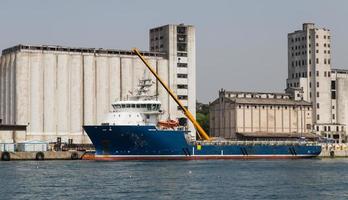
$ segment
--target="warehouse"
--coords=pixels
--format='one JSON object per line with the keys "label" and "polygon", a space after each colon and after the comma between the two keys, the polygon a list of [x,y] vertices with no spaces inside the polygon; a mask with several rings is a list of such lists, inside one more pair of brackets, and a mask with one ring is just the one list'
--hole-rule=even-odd
{"label": "warehouse", "polygon": [[[158,95],[158,99],[162,102],[162,109],[166,111],[162,118],[169,118],[173,119],[183,116],[175,103],[164,90],[136,56],[129,50],[100,49],[90,48],[76,48],[57,46],[46,46],[19,45],[3,50],[0,62],[0,116],[3,124],[27,125],[26,135],[22,140],[43,140],[51,142],[61,138],[62,142],[67,142],[70,138],[76,143],[90,143],[89,139],[82,129],[82,125],[101,124],[106,113],[112,110],[111,103],[117,100],[126,99],[136,89],[139,79],[149,78],[153,80],[154,84],[151,90],[151,95]],[[152,29],[150,33],[150,41],[161,42],[161,48],[154,49],[150,52],[142,52],[152,66],[156,68],[157,72],[179,95],[184,96],[183,101],[184,105],[188,107],[191,112],[195,113],[195,81],[189,81],[189,79],[195,80],[195,39],[194,26],[181,25],[168,25]],[[178,30],[184,35],[186,48],[181,52],[172,46],[177,46],[177,34],[172,34]],[[153,38],[153,32],[164,35],[159,38]],[[184,85],[184,89],[177,87]],[[191,132],[194,138],[196,133]]]}
{"label": "warehouse", "polygon": [[315,136],[311,134],[312,126],[312,107],[310,103],[300,100],[293,100],[288,94],[278,93],[239,92],[232,92],[223,90],[219,90],[219,98],[210,104],[210,133],[215,137],[220,137],[232,139],[258,139],[262,138],[273,139],[285,139],[305,137],[312,138]]}

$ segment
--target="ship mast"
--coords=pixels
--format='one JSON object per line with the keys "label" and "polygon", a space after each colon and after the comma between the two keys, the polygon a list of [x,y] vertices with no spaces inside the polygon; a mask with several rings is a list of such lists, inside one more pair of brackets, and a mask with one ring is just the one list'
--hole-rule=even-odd
{"label": "ship mast", "polygon": [[140,53],[138,49],[134,48],[132,50],[142,61],[151,72],[161,84],[173,99],[183,111],[184,113],[190,121],[191,121],[198,132],[200,136],[206,140],[210,140],[211,139],[208,135],[196,120],[189,110],[184,106],[183,105],[174,93],[167,85],[159,76],[150,65],[147,61]]}

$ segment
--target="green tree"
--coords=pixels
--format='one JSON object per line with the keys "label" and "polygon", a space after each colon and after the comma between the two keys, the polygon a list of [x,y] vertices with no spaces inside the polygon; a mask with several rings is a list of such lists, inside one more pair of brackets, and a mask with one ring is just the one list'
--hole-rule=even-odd
{"label": "green tree", "polygon": [[197,102],[196,105],[197,110],[196,113],[196,117],[197,121],[205,131],[209,134],[209,106],[210,105]]}

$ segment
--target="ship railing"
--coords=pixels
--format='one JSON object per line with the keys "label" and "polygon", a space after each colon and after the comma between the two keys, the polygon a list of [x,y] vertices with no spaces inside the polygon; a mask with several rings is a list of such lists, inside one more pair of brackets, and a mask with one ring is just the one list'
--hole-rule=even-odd
{"label": "ship railing", "polygon": [[276,141],[278,140],[272,141],[268,141],[270,140],[264,141],[241,141],[231,140],[228,140],[224,141],[194,141],[193,144],[198,145],[196,144],[211,145],[216,145],[220,146],[231,145],[271,145],[278,146],[283,145],[288,146],[286,145],[300,146],[298,145],[304,146],[308,146],[319,145],[319,143],[318,142],[306,141]]}

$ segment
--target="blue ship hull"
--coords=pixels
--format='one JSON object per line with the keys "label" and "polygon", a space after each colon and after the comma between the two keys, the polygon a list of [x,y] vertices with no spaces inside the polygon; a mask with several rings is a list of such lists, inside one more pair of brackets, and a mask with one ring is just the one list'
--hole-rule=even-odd
{"label": "blue ship hull", "polygon": [[187,160],[210,159],[241,159],[264,158],[304,158],[315,157],[319,155],[321,151],[321,145],[296,144],[288,145],[276,145],[256,143],[252,144],[242,144],[245,142],[237,142],[203,143],[199,144],[199,141],[192,143],[187,142],[183,131],[171,130],[159,130],[154,126],[101,126],[85,126],[83,127],[96,149],[95,160]]}

